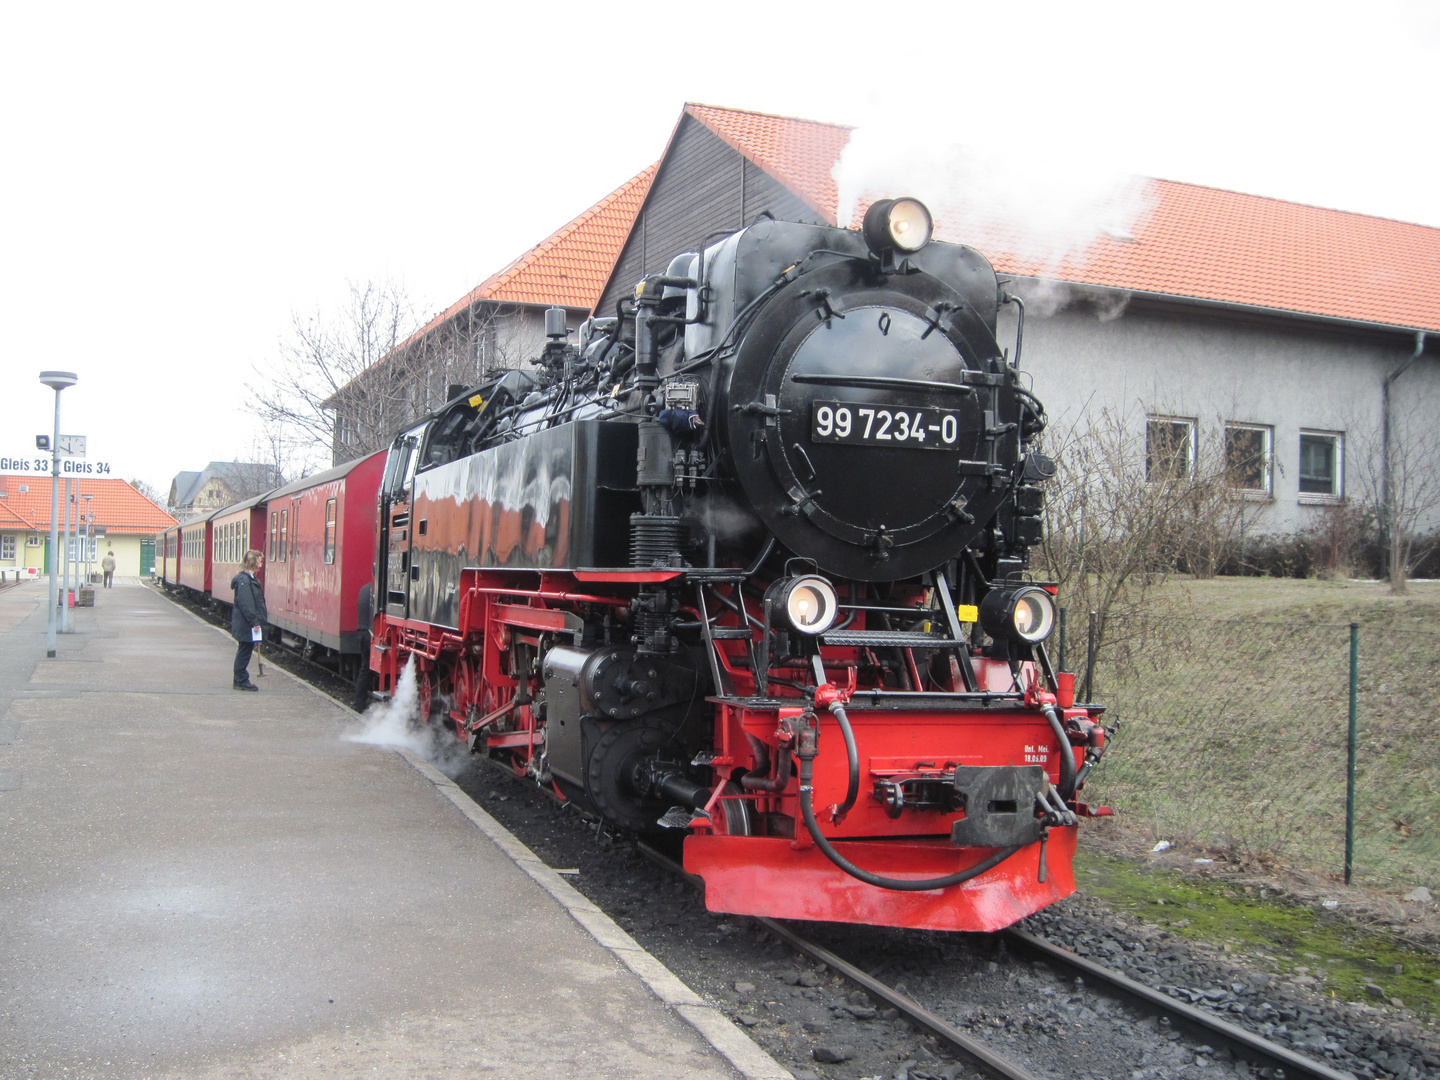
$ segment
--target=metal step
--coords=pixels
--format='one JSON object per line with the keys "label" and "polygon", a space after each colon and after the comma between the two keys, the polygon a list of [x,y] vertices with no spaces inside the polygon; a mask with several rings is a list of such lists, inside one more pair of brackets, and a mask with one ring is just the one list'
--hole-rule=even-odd
{"label": "metal step", "polygon": [[849,646],[919,648],[937,649],[960,646],[967,643],[935,635],[921,632],[889,631],[836,631],[822,635],[823,643],[833,646]]}

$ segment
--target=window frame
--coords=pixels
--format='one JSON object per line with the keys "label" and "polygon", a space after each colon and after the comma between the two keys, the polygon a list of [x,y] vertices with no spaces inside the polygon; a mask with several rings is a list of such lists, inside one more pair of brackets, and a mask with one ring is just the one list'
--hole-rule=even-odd
{"label": "window frame", "polygon": [[0,560],[15,561],[18,545],[14,534],[6,534],[0,537]]}
{"label": "window frame", "polygon": [[[1145,482],[1152,483],[1193,479],[1196,473],[1198,434],[1198,418],[1155,414],[1146,414],[1145,467]],[[1155,460],[1151,444],[1152,427],[1161,424],[1183,428],[1187,431],[1188,440],[1185,469],[1182,475],[1154,475]]]}
{"label": "window frame", "polygon": [[289,507],[279,511],[279,526],[278,557],[277,562],[284,563],[288,561]]}
{"label": "window frame", "polygon": [[[1299,503],[1311,505],[1336,505],[1342,503],[1345,497],[1345,479],[1344,432],[1331,430],[1300,428],[1297,443],[1297,491]],[[1331,446],[1331,483],[1329,492],[1308,491],[1302,490],[1306,479],[1304,472],[1305,444],[1307,439],[1328,441]]]}
{"label": "window frame", "polygon": [[[1262,500],[1272,499],[1274,488],[1274,425],[1235,421],[1225,421],[1223,435],[1223,446],[1227,483],[1235,494],[1241,497]],[[1230,435],[1233,431],[1260,432],[1263,441],[1261,467],[1261,483],[1259,487],[1242,486],[1231,482],[1232,471]]]}
{"label": "window frame", "polygon": [[331,497],[326,501],[325,512],[324,545],[324,564],[333,565],[335,561],[335,548],[337,525],[337,497]]}

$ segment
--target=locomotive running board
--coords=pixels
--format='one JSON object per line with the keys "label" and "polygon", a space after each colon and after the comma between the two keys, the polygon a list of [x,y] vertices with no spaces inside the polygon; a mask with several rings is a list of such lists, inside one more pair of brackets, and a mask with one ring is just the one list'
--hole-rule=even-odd
{"label": "locomotive running board", "polygon": [[[782,919],[855,923],[953,931],[989,932],[1001,929],[1075,892],[1072,864],[1078,829],[1070,827],[1050,829],[1047,882],[1038,881],[1040,844],[1029,845],[990,870],[958,886],[922,892],[901,892],[874,887],[847,875],[814,846],[799,848],[789,839],[695,834],[685,839],[684,869],[704,879],[707,910]],[[935,842],[897,841],[834,841],[837,851],[855,864],[895,878],[923,879],[954,873],[991,855],[991,849],[957,849],[946,840]]]}

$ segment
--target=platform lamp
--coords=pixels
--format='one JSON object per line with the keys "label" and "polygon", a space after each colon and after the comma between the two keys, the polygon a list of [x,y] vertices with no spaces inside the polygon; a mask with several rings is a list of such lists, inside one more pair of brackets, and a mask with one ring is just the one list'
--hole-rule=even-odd
{"label": "platform lamp", "polygon": [[90,509],[91,501],[94,497],[93,493],[85,493],[81,495],[85,511],[81,519],[83,538],[82,550],[85,556],[85,571],[84,584],[88,585],[92,584],[94,544],[93,534],[94,530],[94,516]]}
{"label": "platform lamp", "polygon": [[52,461],[51,483],[52,493],[49,545],[49,615],[47,627],[47,658],[56,658],[57,562],[58,558],[59,480],[58,452],[60,428],[60,394],[62,390],[77,383],[79,378],[75,373],[62,371],[41,371],[40,381],[55,391],[54,428],[51,441]]}

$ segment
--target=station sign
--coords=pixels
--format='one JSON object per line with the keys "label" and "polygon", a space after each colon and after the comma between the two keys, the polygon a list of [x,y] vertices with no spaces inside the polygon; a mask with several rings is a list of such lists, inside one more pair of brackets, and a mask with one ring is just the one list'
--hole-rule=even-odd
{"label": "station sign", "polygon": [[[109,461],[88,460],[86,456],[87,448],[86,437],[61,435],[58,444],[59,460],[59,476],[64,477],[97,476],[101,477],[114,475]],[[36,439],[37,445],[43,444],[43,448],[35,452],[16,454],[0,454],[0,474],[50,476],[53,459],[49,451],[49,436],[41,436]]]}

